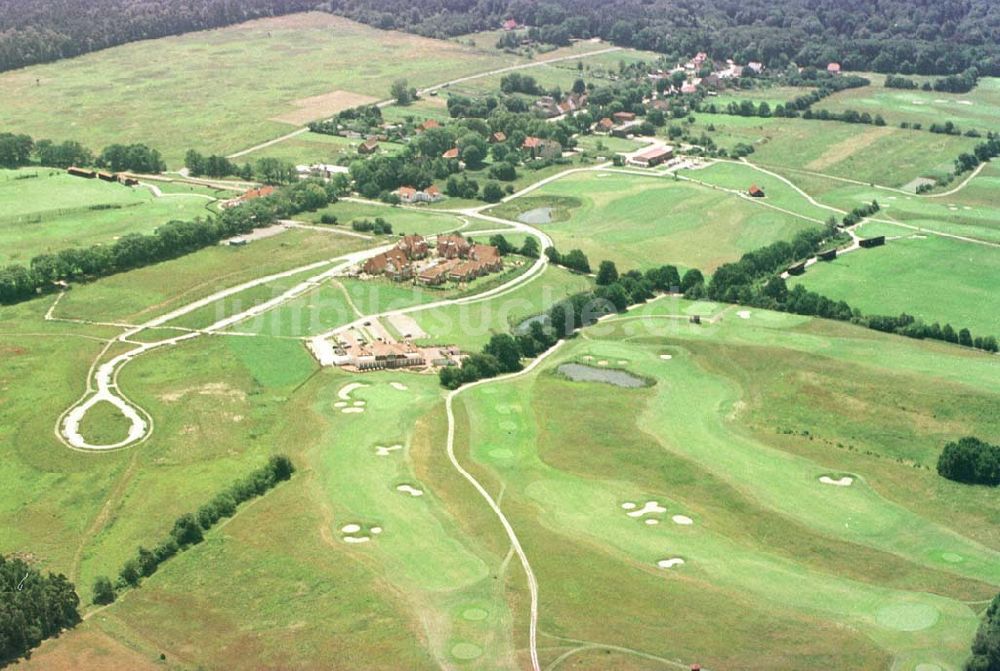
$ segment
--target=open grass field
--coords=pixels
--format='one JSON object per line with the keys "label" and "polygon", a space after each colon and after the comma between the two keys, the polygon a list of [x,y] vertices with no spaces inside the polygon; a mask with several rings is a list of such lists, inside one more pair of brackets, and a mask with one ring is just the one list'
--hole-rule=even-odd
{"label": "open grass field", "polygon": [[[48,65],[35,66],[0,75],[0,115],[7,125],[37,137],[78,140],[98,151],[111,142],[145,142],[159,149],[173,168],[179,165],[185,151],[193,146],[204,153],[232,153],[287,133],[312,118],[322,118],[366,99],[387,99],[392,80],[405,77],[413,86],[429,86],[449,77],[459,77],[522,62],[517,57],[482,51],[450,42],[378,30],[324,13],[308,13],[254,21],[220,29],[129,44]],[[294,124],[275,119],[295,112]],[[338,95],[315,98],[336,91]]]}
{"label": "open grass field", "polygon": [[76,286],[62,299],[56,311],[57,317],[102,321],[144,322],[225,288],[269,274],[332,258],[367,246],[372,243],[362,239],[300,228],[254,242],[244,247],[214,246],[183,257],[122,274],[107,277],[88,284]]}
{"label": "open grass field", "polygon": [[[995,381],[987,383],[988,357],[877,336],[877,346],[866,332],[756,311],[744,322],[729,311],[721,324],[692,330],[682,319],[685,307],[666,304],[595,327],[521,382],[483,386],[464,395],[470,456],[489,476],[504,483],[506,507],[521,535],[542,587],[542,633],[578,640],[626,640],[628,646],[656,656],[702,663],[711,668],[915,668],[922,663],[957,668],[976,623],[974,610],[964,602],[990,596],[997,586],[995,535],[987,546],[953,531],[960,527],[972,537],[986,532],[998,513],[995,503],[980,517],[971,508],[989,494],[971,489],[968,509],[942,510],[926,520],[927,510],[909,510],[906,493],[892,493],[897,477],[929,492],[941,486],[934,475],[888,459],[900,438],[850,422],[852,410],[832,402],[801,404],[785,391],[788,370],[796,370],[796,384],[817,385],[848,368],[891,398],[864,397],[865,412],[900,411],[890,405],[912,385],[912,362],[931,380],[950,367],[979,370],[978,381],[946,384],[962,389],[969,404],[953,404],[932,393],[910,402],[934,405],[953,421],[937,420],[937,430],[967,426],[996,430],[988,408],[998,390]],[[552,373],[561,361],[605,362],[656,379],[653,388],[626,391],[606,384],[569,382]],[[821,425],[841,424],[855,430],[851,449],[832,445],[841,435],[798,436],[792,449],[776,436],[793,422],[786,413],[805,413],[808,427],[825,412],[836,416]],[[653,501],[667,509],[652,527],[627,516],[622,503]],[[888,344],[895,362],[865,363],[864,350]],[[849,488],[822,484],[818,477],[847,471],[856,478]],[[712,612],[712,629],[704,629],[705,619],[685,616],[692,612]],[[661,570],[658,560],[683,557],[685,564]],[[601,585],[608,597],[572,585]],[[774,375],[749,376],[765,364]],[[674,514],[692,519],[690,526],[674,523]],[[933,443],[919,463],[926,464],[937,447]],[[662,637],[662,622],[669,622],[672,636]],[[548,561],[558,546],[560,562]],[[618,610],[626,601],[629,618]]]}
{"label": "open grass field", "polygon": [[978,139],[940,135],[922,131],[906,130],[890,126],[879,127],[828,121],[743,117],[718,114],[698,113],[692,131],[698,137],[704,130],[720,147],[731,148],[738,143],[751,144],[756,151],[747,160],[773,168],[796,169],[897,188],[901,188],[919,177],[943,176],[954,169],[953,162],[960,153],[971,151]]}
{"label": "open grass field", "polygon": [[172,220],[188,220],[209,215],[210,197],[201,195],[180,195],[157,198],[146,188],[138,187],[132,188],[99,180],[74,177],[61,170],[45,168],[32,168],[16,170],[0,170],[0,265],[15,261],[26,265],[36,254],[57,252],[64,248],[106,244],[123,235],[152,232],[157,226]]}
{"label": "open grass field", "polygon": [[668,178],[644,177],[607,171],[572,175],[548,184],[537,191],[495,211],[498,215],[513,218],[527,209],[551,206],[550,198],[559,199],[560,221],[542,225],[560,250],[582,249],[595,269],[604,258],[615,261],[620,270],[635,268],[643,269],[668,263],[710,271],[722,263],[738,258],[741,254],[779,239],[785,239],[814,223],[726,194],[723,198],[713,189]]}
{"label": "open grass field", "polygon": [[1000,274],[1000,254],[996,248],[924,234],[889,224],[862,225],[859,235],[885,234],[894,238],[886,246],[845,255],[833,262],[814,265],[802,276],[791,280],[836,300],[844,300],[866,313],[897,314],[904,312],[920,317],[926,322],[951,323],[956,330],[965,326],[975,335],[1000,335],[1000,297],[996,290],[996,279]]}
{"label": "open grass field", "polygon": [[[392,225],[393,235],[412,234],[428,236],[455,230],[464,230],[468,223],[466,219],[458,216],[411,207],[389,207],[379,204],[370,204],[365,202],[341,200],[318,211],[303,213],[297,216],[300,220],[334,230],[338,229],[351,230],[351,222],[365,219],[372,221],[379,216]],[[337,218],[337,225],[321,224],[321,220],[324,215],[331,215]],[[449,206],[449,198],[434,204],[435,209]]]}
{"label": "open grass field", "polygon": [[877,79],[865,74],[874,81],[871,86],[839,92],[818,103],[813,109],[826,109],[839,112],[848,109],[882,115],[890,125],[898,126],[901,122],[922,123],[925,128],[931,124],[952,121],[963,130],[995,131],[1000,130],[1000,78],[986,77],[980,79],[978,84],[970,93],[958,94],[884,88],[881,77]]}

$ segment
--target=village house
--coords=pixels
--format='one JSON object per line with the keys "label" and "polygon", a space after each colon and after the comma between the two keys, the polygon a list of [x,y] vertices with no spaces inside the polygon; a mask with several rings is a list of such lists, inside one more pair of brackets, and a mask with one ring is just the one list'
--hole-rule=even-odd
{"label": "village house", "polygon": [[750,186],[748,190],[748,194],[752,197],[761,198],[765,197],[765,192],[761,188],[754,184]]}
{"label": "village house", "polygon": [[276,191],[275,187],[266,185],[258,188],[249,190],[240,196],[223,202],[219,205],[223,208],[234,207],[255,199],[266,197],[272,194]]}
{"label": "village house", "polygon": [[636,119],[636,115],[632,112],[620,111],[616,112],[612,115],[615,122],[621,124],[633,121]]}
{"label": "village house", "polygon": [[417,126],[415,130],[419,133],[432,129],[440,127],[440,123],[433,119],[428,119]]}
{"label": "village house", "polygon": [[751,61],[747,63],[746,67],[755,73],[759,74],[763,71],[764,67],[762,63],[758,62]]}
{"label": "village house", "polygon": [[505,142],[508,139],[505,133],[501,131],[498,131],[491,134],[489,138],[489,144],[497,144]]}
{"label": "village house", "polygon": [[442,153],[442,159],[459,159],[459,151],[458,147],[453,147]]}
{"label": "village house", "polygon": [[423,190],[418,190],[409,186],[402,186],[394,192],[399,198],[401,202],[407,204],[436,202],[444,198],[439,190],[436,186],[432,185]]}
{"label": "village house", "polygon": [[475,244],[469,252],[469,257],[478,263],[481,268],[487,273],[500,271],[503,267],[502,258],[497,247],[491,245]]}
{"label": "village house", "polygon": [[827,67],[827,72],[833,75],[837,75],[841,74],[841,64],[834,62],[830,62]]}
{"label": "village house", "polygon": [[358,153],[362,155],[367,155],[374,154],[378,149],[378,140],[375,138],[369,138],[359,145],[358,149]]}
{"label": "village house", "polygon": [[517,21],[513,19],[506,19],[502,24],[502,30],[509,31],[517,29],[519,25]]}
{"label": "village house", "polygon": [[595,132],[610,133],[615,125],[613,121],[609,117],[605,117],[596,122],[594,128]]}
{"label": "village house", "polygon": [[75,167],[71,167],[67,169],[67,173],[72,176],[82,177],[89,179],[95,178],[97,175],[96,171]]}

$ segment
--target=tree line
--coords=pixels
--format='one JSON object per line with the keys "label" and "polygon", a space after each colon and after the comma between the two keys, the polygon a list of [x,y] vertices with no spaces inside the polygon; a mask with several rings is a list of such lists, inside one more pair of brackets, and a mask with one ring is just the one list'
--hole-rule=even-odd
{"label": "tree line", "polygon": [[926,81],[921,85],[914,80],[900,75],[890,75],[886,77],[884,84],[885,88],[894,88],[908,90],[920,89],[926,92],[934,91],[952,93],[968,93],[978,84],[978,68],[972,67],[959,74],[955,74],[936,79],[932,82]]}
{"label": "tree line", "polygon": [[77,141],[56,142],[46,139],[35,140],[29,135],[4,132],[0,134],[0,167],[13,169],[34,164],[47,167],[67,168],[72,166],[85,167],[92,166],[117,172],[160,173],[166,168],[159,151],[140,143],[128,145],[114,144],[104,148],[97,156]]}
{"label": "tree line", "polygon": [[82,3],[52,2],[48,0],[0,0],[0,70],[11,70],[33,64],[58,60],[130,42],[219,27],[258,18],[314,9],[316,3],[306,0],[168,0],[152,3],[135,0],[91,0]]}
{"label": "tree line", "polygon": [[74,586],[64,575],[50,573],[43,575],[40,571],[18,558],[6,558],[0,554],[0,667],[25,655],[44,640],[57,635],[63,630],[73,627],[80,622],[78,607],[80,601]]}
{"label": "tree line", "polygon": [[791,242],[779,241],[743,255],[739,261],[724,264],[717,269],[703,291],[696,287],[685,292],[687,298],[707,297],[713,300],[793,313],[845,321],[880,331],[918,339],[933,339],[991,352],[999,351],[996,336],[973,336],[967,327],[956,331],[949,323],[942,326],[936,322],[930,324],[905,313],[898,316],[878,315],[866,315],[844,301],[836,301],[807,289],[799,283],[790,291],[780,273],[792,263],[804,261],[816,253],[837,235],[836,221],[830,220],[823,229],[809,229],[798,233]]}
{"label": "tree line", "polygon": [[[597,285],[594,290],[575,294],[553,305],[541,320],[532,320],[527,332],[518,335],[494,334],[481,352],[468,355],[459,367],[445,367],[438,372],[441,385],[449,389],[456,389],[465,384],[523,370],[522,359],[537,357],[577,330],[594,323],[601,317],[618,312],[625,312],[629,307],[649,300],[658,293],[683,291],[702,284],[704,279],[700,271],[693,269],[686,272],[682,279],[676,266],[667,265],[642,272],[633,270],[620,274],[612,261],[601,261]],[[545,248],[547,256],[551,248]]]}
{"label": "tree line", "polygon": [[39,0],[0,0],[0,71],[56,60],[133,41],[228,25],[255,18],[320,8],[384,29],[395,29],[442,38],[495,28],[508,17],[531,26],[528,38],[550,44],[567,44],[571,38],[600,37],[620,45],[659,52],[679,58],[704,50],[717,59],[734,58],[739,62],[759,61],[774,69],[792,63],[823,68],[831,61],[840,62],[846,69],[921,75],[959,74],[974,66],[985,76],[1000,76],[1000,17],[992,10],[992,0],[949,0],[915,5],[904,0],[884,0],[877,4],[834,0],[788,0],[778,5],[766,0],[693,0],[679,5],[671,0],[499,0],[467,2],[444,0],[329,0],[318,5],[310,0],[166,0],[153,4],[130,0],[98,0],[70,5]]}
{"label": "tree line", "polygon": [[168,536],[151,550],[140,546],[135,557],[128,560],[123,565],[115,582],[106,576],[96,578],[93,588],[93,603],[101,605],[112,603],[121,591],[140,586],[142,580],[154,574],[162,563],[181,552],[203,541],[205,533],[223,519],[234,515],[239,505],[264,494],[281,482],[289,480],[296,470],[289,457],[274,454],[265,465],[239,480],[218,494],[209,502],[199,507],[195,513],[187,513],[177,518]]}
{"label": "tree line", "polygon": [[272,225],[279,219],[304,211],[317,210],[337,200],[337,185],[316,180],[305,180],[281,189],[266,197],[254,199],[235,207],[227,208],[218,216],[190,221],[171,221],[159,227],[152,234],[128,234],[107,245],[97,244],[89,247],[65,249],[57,253],[44,253],[32,258],[29,265],[13,264],[0,268],[0,304],[9,304],[30,299],[55,287],[54,282],[95,279],[175,258],[215,244],[226,238],[248,233],[256,228]]}
{"label": "tree line", "polygon": [[938,458],[937,471],[942,477],[961,483],[995,486],[1000,485],[1000,445],[991,444],[974,437],[964,437],[956,441],[947,443]]}

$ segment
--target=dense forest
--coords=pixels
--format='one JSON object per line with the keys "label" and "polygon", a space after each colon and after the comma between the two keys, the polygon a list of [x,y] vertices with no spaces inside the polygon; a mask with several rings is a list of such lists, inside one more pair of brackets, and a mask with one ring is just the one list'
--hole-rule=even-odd
{"label": "dense forest", "polygon": [[552,43],[564,43],[571,39],[598,36],[615,43],[680,56],[704,50],[715,58],[760,61],[773,67],[791,62],[822,67],[831,61],[841,62],[846,69],[913,74],[958,74],[974,66],[984,75],[1000,75],[1000,4],[992,0],[782,0],[505,0],[328,0],[324,3],[307,0],[66,0],[0,0],[0,71],[76,55],[121,43],[237,23],[247,19],[319,8],[381,28],[404,30],[434,37],[449,37],[478,30],[495,28],[508,17],[535,28],[533,38]]}
{"label": "dense forest", "polygon": [[64,575],[43,574],[20,559],[0,556],[0,666],[20,657],[39,644],[45,639],[56,635],[64,629],[75,626],[80,620],[78,612],[79,600],[73,586]]}
{"label": "dense forest", "polygon": [[81,0],[0,0],[0,70],[9,70],[31,64],[56,60],[130,42],[228,25],[256,18],[285,14],[314,8],[317,2],[308,0]]}

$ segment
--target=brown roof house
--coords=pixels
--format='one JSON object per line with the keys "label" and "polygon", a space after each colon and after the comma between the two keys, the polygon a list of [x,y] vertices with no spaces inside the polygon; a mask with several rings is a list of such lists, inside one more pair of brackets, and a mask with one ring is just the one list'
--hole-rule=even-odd
{"label": "brown roof house", "polygon": [[373,137],[360,144],[358,148],[358,153],[364,155],[369,155],[375,153],[378,149],[378,139]]}
{"label": "brown roof house", "polygon": [[471,245],[465,238],[459,235],[446,235],[437,237],[437,255],[442,258],[451,259],[462,258],[466,258],[471,250]]}
{"label": "brown roof house", "polygon": [[765,192],[761,188],[754,184],[748,190],[749,195],[756,198],[761,198],[765,197]]}
{"label": "brown roof house", "polygon": [[413,260],[425,258],[429,253],[429,246],[426,240],[420,235],[406,235],[397,244],[397,248],[405,254],[408,259]]}
{"label": "brown roof house", "polygon": [[363,272],[370,275],[384,275],[396,281],[402,281],[412,278],[414,273],[412,264],[406,253],[397,247],[366,260],[362,267]]}

